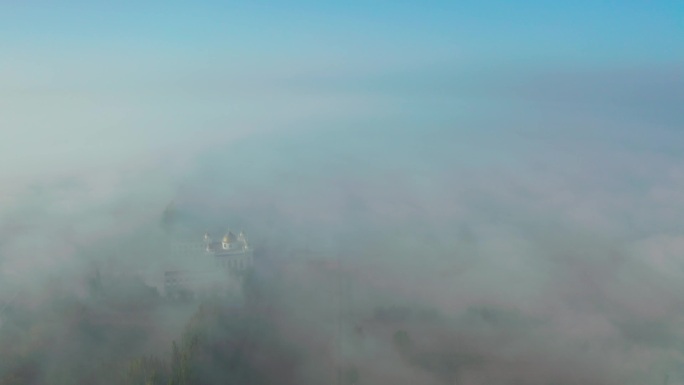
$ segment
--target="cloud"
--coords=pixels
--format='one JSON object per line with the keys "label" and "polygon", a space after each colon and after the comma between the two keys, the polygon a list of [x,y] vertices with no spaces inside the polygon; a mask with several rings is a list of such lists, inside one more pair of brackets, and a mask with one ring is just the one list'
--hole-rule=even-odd
{"label": "cloud", "polygon": [[[374,77],[370,72],[346,74],[328,83],[285,74],[240,76],[209,71],[197,75],[177,69],[151,80],[138,88],[129,85],[117,89],[85,80],[72,95],[34,87],[15,100],[3,121],[18,132],[4,150],[19,166],[3,166],[0,253],[2,271],[18,274],[42,296],[42,283],[51,275],[77,276],[88,268],[87,261],[124,250],[134,257],[150,252],[162,209],[172,199],[188,213],[192,227],[242,226],[273,257],[273,271],[281,271],[283,328],[303,337],[303,346],[314,346],[331,335],[328,317],[335,294],[324,274],[302,262],[304,248],[319,259],[340,258],[354,281],[352,306],[367,317],[375,307],[399,304],[434,309],[449,321],[435,329],[418,322],[405,324],[425,354],[477,356],[479,364],[458,366],[461,383],[496,381],[610,383],[661,383],[666,375],[680,382],[675,364],[681,360],[682,310],[681,222],[683,161],[673,149],[680,134],[657,125],[676,122],[679,93],[675,71],[548,73],[496,82],[478,79],[470,89],[435,85],[429,73]],[[391,347],[391,329],[368,336],[380,357],[378,366],[362,365],[370,377],[396,382],[441,381],[429,364],[406,361]],[[329,357],[310,357],[309,368]],[[471,309],[491,309],[482,316]],[[368,358],[363,350],[350,357]],[[359,87],[346,84],[359,78]]]}

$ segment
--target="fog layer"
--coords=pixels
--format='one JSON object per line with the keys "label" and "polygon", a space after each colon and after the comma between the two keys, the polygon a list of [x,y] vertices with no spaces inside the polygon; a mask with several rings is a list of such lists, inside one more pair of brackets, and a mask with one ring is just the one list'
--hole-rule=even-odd
{"label": "fog layer", "polygon": [[[152,367],[174,379],[181,355],[194,353],[207,380],[316,384],[333,382],[391,384],[684,384],[684,265],[681,258],[684,247],[684,157],[681,152],[684,96],[681,65],[672,62],[635,66],[612,64],[608,70],[553,63],[505,68],[491,64],[481,67],[428,48],[412,59],[380,60],[381,56],[338,62],[335,55],[286,60],[278,67],[253,59],[232,62],[220,54],[185,57],[137,54],[135,63],[92,47],[74,51],[62,61],[49,49],[29,50],[9,61],[0,74],[0,124],[4,134],[0,146],[0,335],[0,379],[6,383],[126,383],[122,373]],[[214,303],[168,303],[154,290],[168,261],[168,239],[202,235],[207,229],[218,236],[229,227],[247,232],[257,254],[248,299],[242,307],[228,309]],[[209,359],[210,347],[192,345],[193,330],[202,329],[229,346],[251,346],[238,365]],[[176,206],[178,235],[165,233],[160,220],[170,201]],[[39,65],[46,56],[53,66]]]}

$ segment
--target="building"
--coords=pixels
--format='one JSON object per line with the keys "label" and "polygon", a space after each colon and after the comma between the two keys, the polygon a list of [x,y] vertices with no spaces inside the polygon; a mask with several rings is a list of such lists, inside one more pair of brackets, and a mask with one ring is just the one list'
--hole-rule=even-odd
{"label": "building", "polygon": [[182,242],[175,242],[173,246],[173,253],[180,258],[176,267],[164,272],[164,293],[170,297],[198,297],[224,295],[236,296],[241,297],[243,280],[245,275],[253,266],[253,252],[244,233],[240,232],[237,236],[228,230],[222,238],[214,240],[210,234],[206,233],[203,238],[196,241]]}

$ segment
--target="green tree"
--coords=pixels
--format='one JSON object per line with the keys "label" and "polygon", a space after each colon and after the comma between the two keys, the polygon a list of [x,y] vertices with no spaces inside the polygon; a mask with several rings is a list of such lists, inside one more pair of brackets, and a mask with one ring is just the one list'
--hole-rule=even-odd
{"label": "green tree", "polygon": [[172,343],[171,366],[171,373],[168,385],[184,385],[188,384],[187,374],[188,370],[188,358],[187,354],[182,354],[175,341]]}
{"label": "green tree", "polygon": [[125,381],[125,385],[167,385],[169,382],[169,370],[165,363],[160,359],[153,357],[144,357],[132,361],[129,366]]}

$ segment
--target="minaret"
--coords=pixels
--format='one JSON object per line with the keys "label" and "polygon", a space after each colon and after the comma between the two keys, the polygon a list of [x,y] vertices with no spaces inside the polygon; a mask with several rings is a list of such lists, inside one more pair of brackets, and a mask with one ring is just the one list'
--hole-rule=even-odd
{"label": "minaret", "polygon": [[205,233],[203,238],[204,242],[206,251],[209,252],[211,251],[211,246],[212,240],[210,235],[208,231],[206,232]]}
{"label": "minaret", "polygon": [[240,231],[240,232],[238,236],[238,240],[241,244],[242,242],[243,249],[248,249],[248,244],[247,239],[243,231]]}

